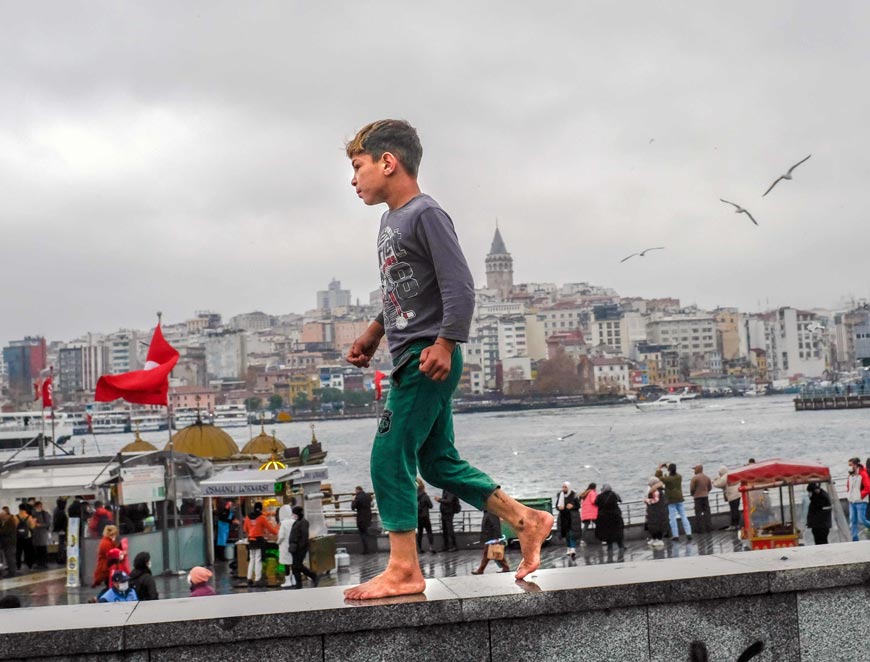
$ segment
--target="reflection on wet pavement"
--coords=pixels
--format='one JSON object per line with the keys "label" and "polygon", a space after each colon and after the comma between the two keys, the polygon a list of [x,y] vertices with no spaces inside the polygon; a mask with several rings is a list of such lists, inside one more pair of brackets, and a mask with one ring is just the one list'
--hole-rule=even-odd
{"label": "reflection on wet pavement", "polygon": [[[731,553],[743,549],[732,531],[720,531],[712,533],[696,535],[692,541],[667,542],[662,549],[653,550],[643,541],[627,541],[625,553],[598,543],[584,543],[577,550],[576,560],[567,556],[563,544],[556,538],[542,549],[542,569],[565,568],[609,563],[630,562],[726,553]],[[14,594],[20,597],[23,606],[61,605],[85,603],[98,592],[88,587],[69,589],[65,588],[65,571],[61,568],[46,571],[21,574],[14,578],[0,580],[0,596]],[[470,574],[480,563],[481,549],[477,547],[450,553],[423,553],[420,557],[420,565],[426,579],[445,577],[469,576],[469,581],[474,581]],[[321,579],[320,586],[354,585],[366,581],[380,573],[386,566],[388,558],[386,552],[368,555],[352,555],[350,568],[332,572]],[[280,588],[249,588],[245,580],[231,576],[227,563],[219,562],[215,569],[215,588],[220,595],[255,591],[276,591]],[[188,593],[186,575],[155,578],[161,599],[186,597]],[[505,556],[513,569],[517,566],[521,558],[520,549],[511,546]],[[536,589],[530,582],[525,589],[531,592]],[[486,572],[497,572],[495,565]]]}

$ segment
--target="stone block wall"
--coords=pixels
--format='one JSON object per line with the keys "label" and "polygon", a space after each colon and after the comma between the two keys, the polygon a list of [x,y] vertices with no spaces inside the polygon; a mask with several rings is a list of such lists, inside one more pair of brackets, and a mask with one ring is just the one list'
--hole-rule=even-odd
{"label": "stone block wall", "polygon": [[4,612],[0,641],[0,660],[57,660],[113,662],[315,660],[319,662],[370,661],[584,661],[618,660],[676,662],[687,659],[691,640],[705,640],[713,661],[734,660],[752,641],[763,640],[766,648],[756,661],[852,661],[865,658],[864,634],[870,631],[870,542],[809,547],[540,571],[526,582],[514,582],[511,575],[494,574],[429,580],[425,595],[349,604],[338,587],[286,592],[269,592],[124,604],[32,608]]}

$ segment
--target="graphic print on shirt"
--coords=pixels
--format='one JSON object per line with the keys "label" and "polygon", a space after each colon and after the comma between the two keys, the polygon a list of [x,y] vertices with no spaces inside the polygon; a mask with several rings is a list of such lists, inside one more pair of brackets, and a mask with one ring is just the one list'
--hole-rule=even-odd
{"label": "graphic print on shirt", "polygon": [[408,326],[409,320],[416,318],[416,313],[412,310],[407,308],[407,300],[414,298],[420,293],[419,284],[413,276],[413,270],[408,263],[399,260],[407,254],[400,246],[401,233],[395,231],[389,227],[385,227],[378,239],[378,255],[380,265],[384,320],[385,328],[393,326],[401,330]]}

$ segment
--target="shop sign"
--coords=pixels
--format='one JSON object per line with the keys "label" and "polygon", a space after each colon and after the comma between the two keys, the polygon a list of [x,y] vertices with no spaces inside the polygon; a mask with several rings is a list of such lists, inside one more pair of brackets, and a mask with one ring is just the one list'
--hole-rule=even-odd
{"label": "shop sign", "polygon": [[163,466],[143,466],[139,467],[122,468],[120,472],[119,501],[121,505],[126,505],[138,503],[149,503],[155,501],[162,501],[166,499],[165,470]]}

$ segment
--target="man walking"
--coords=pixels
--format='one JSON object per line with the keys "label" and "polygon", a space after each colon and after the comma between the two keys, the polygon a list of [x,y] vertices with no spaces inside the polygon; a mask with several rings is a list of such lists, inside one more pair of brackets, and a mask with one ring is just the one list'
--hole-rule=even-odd
{"label": "man walking", "polygon": [[40,569],[47,569],[47,559],[48,547],[51,529],[52,519],[51,515],[43,509],[43,505],[41,501],[36,501],[34,505],[34,511],[32,516],[34,523],[32,534],[35,566]]}
{"label": "man walking", "polygon": [[709,494],[713,487],[711,479],[703,473],[703,465],[696,465],[694,468],[694,475],[690,482],[690,493],[694,500],[696,528],[699,533],[712,532],[712,521],[709,503]]}
{"label": "man walking", "polygon": [[356,522],[362,545],[362,554],[370,554],[369,537],[369,531],[372,521],[372,503],[371,496],[365,492],[362,486],[356,486],[355,493],[351,505],[352,510],[356,513]]}
{"label": "man walking", "polygon": [[673,540],[679,541],[679,532],[677,518],[680,517],[688,541],[692,541],[692,529],[688,518],[685,513],[682,485],[682,477],[677,471],[676,463],[662,464],[655,474],[664,484],[668,506],[670,526]]}
{"label": "man walking", "polygon": [[458,551],[454,526],[454,516],[461,511],[461,504],[458,497],[445,489],[440,497],[435,495],[435,501],[439,503],[443,542],[443,551]]}
{"label": "man walking", "polygon": [[853,541],[858,541],[860,530],[867,527],[867,504],[865,500],[870,492],[870,477],[858,458],[854,457],[849,460],[849,464],[846,491],[850,510],[850,528]]}

